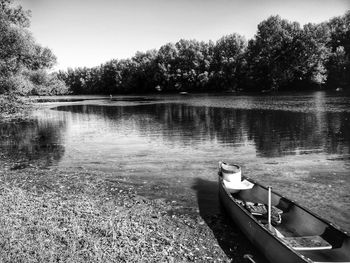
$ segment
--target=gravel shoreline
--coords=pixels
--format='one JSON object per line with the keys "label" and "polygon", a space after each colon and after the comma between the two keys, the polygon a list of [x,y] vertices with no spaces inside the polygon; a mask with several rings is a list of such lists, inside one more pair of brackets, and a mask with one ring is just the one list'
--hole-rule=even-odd
{"label": "gravel shoreline", "polygon": [[55,167],[47,168],[33,165],[23,166],[0,155],[0,204],[0,225],[1,245],[0,262],[51,262],[55,261],[94,262],[248,262],[242,257],[246,254],[256,254],[252,246],[235,226],[230,224],[223,214],[210,215],[203,218],[199,215],[191,215],[172,213],[177,209],[175,204],[164,199],[152,200],[138,195],[136,186],[127,183],[128,179],[103,172],[91,171],[85,169],[59,168]]}

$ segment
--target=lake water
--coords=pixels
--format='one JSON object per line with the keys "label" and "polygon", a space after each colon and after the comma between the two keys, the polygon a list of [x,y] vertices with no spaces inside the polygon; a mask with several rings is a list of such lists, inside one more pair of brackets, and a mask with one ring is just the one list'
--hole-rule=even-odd
{"label": "lake water", "polygon": [[242,165],[243,175],[253,178],[266,185],[270,185],[279,192],[294,199],[344,228],[350,230],[349,218],[350,214],[350,96],[336,93],[315,92],[306,94],[267,96],[204,95],[134,96],[125,96],[115,97],[113,101],[108,98],[99,97],[81,101],[72,97],[70,102],[58,102],[44,103],[43,109],[36,111],[33,116],[33,121],[14,124],[0,124],[0,143],[2,154],[26,164],[35,163],[44,168],[50,166],[80,168],[104,171],[128,178],[138,186],[138,193],[153,198],[164,197],[178,204],[181,212],[208,214],[217,212],[217,172],[218,162],[222,160]]}

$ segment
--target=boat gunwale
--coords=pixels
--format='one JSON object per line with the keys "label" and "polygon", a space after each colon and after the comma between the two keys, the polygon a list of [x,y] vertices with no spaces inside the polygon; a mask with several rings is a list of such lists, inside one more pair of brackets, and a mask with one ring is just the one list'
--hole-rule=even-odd
{"label": "boat gunwale", "polygon": [[[255,217],[240,204],[237,202],[235,200],[231,193],[225,187],[223,182],[223,178],[219,172],[220,187],[224,190],[226,194],[229,198],[235,205],[239,207],[239,209],[245,213],[255,224],[271,237],[278,241],[280,245],[284,246],[286,248],[292,253],[296,254],[299,257],[306,262],[314,263],[313,262],[312,260],[306,257],[294,249],[280,238],[276,236],[259,222]],[[246,177],[244,177],[244,179],[250,180],[250,178]],[[261,187],[263,185],[257,184]],[[266,189],[268,188],[264,187],[262,187]],[[252,182],[255,183],[255,181]],[[243,179],[243,175],[242,178]]]}
{"label": "boat gunwale", "polygon": [[[305,207],[299,203],[298,202],[286,197],[278,192],[272,190],[272,192],[280,197],[285,199],[289,201],[306,212],[310,214],[316,218],[329,226],[334,228],[339,231],[343,234],[349,238],[350,238],[350,236],[348,232],[347,231],[336,224],[322,217],[316,213]],[[265,189],[266,190],[268,190],[268,187],[263,185],[262,184],[255,181],[255,180],[248,177],[243,176],[241,177]]]}
{"label": "boat gunwale", "polygon": [[[234,203],[246,216],[260,228],[266,233],[280,244],[296,255],[306,262],[316,262],[311,259],[305,256],[297,250],[296,250],[285,241],[281,238],[275,235],[265,227],[250,213],[245,209],[242,205],[235,201],[234,197],[232,195],[225,186],[223,180],[224,180],[220,171],[219,174],[219,179],[220,187],[224,190],[225,194],[229,197],[230,201]],[[276,195],[289,201],[294,205],[305,211],[324,223],[329,227],[333,228],[338,231],[345,236],[343,239],[350,238],[349,234],[338,226],[325,219],[299,204],[297,202],[285,197],[278,192],[272,191]],[[242,176],[242,178],[247,180],[268,191],[268,187],[265,186],[246,176]],[[328,249],[331,251],[333,248]]]}

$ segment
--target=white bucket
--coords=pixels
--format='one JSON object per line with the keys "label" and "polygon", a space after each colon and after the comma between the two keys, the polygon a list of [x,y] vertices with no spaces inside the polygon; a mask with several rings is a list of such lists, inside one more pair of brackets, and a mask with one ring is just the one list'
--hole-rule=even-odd
{"label": "white bucket", "polygon": [[224,180],[228,181],[229,182],[240,184],[242,180],[241,175],[241,167],[237,165],[233,164],[227,164],[223,162],[221,162],[219,163],[221,172]]}

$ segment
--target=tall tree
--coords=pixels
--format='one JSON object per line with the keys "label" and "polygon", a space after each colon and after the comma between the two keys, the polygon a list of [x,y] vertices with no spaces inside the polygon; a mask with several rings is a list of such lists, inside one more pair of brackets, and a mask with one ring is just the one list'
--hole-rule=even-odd
{"label": "tall tree", "polygon": [[330,58],[326,65],[329,74],[327,83],[328,87],[333,89],[338,88],[349,89],[350,83],[350,10],[343,16],[337,17],[330,20],[327,24],[329,28],[330,32],[330,40],[328,44],[332,51]]}
{"label": "tall tree", "polygon": [[56,58],[53,54],[50,49],[41,47],[40,45],[36,43],[28,28],[30,24],[30,12],[25,10],[20,6],[13,6],[13,0],[0,0],[0,93],[9,92],[14,91],[18,89],[25,90],[23,86],[27,85],[28,92],[31,87],[28,85],[30,79],[24,79],[28,74],[22,74],[23,71],[30,70],[40,70],[52,67],[56,61]]}
{"label": "tall tree", "polygon": [[158,52],[156,63],[157,63],[158,69],[155,78],[159,85],[159,89],[165,91],[169,91],[174,90],[175,87],[178,86],[177,79],[177,73],[180,76],[181,71],[177,72],[176,67],[176,61],[179,55],[179,52],[175,44],[171,43],[168,43],[162,46],[161,46]]}
{"label": "tall tree", "polygon": [[276,90],[291,89],[304,86],[300,84],[322,84],[327,76],[322,63],[326,58],[327,54],[325,44],[320,42],[315,32],[321,31],[324,29],[312,24],[306,25],[303,30],[298,23],[282,19],[278,16],[272,16],[258,25],[258,32],[255,38],[249,42],[248,51],[249,74],[252,81],[257,89],[267,89]]}
{"label": "tall tree", "polygon": [[219,39],[214,47],[213,69],[215,73],[214,78],[215,85],[222,89],[237,90],[239,84],[241,80],[242,72],[242,66],[244,62],[244,56],[246,51],[247,45],[245,38],[237,34],[232,34],[223,37]]}
{"label": "tall tree", "polygon": [[155,91],[155,88],[158,84],[157,80],[155,76],[158,68],[156,61],[157,57],[157,50],[150,50],[146,52],[137,52],[132,59],[136,65],[136,69],[133,76],[135,80],[134,92],[138,92],[142,93]]}

